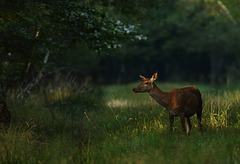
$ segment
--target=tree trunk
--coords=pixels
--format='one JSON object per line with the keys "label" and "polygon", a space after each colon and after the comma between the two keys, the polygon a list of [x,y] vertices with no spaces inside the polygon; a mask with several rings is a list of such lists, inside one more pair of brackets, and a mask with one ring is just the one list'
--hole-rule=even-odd
{"label": "tree trunk", "polygon": [[211,54],[210,56],[211,68],[210,76],[211,84],[213,87],[215,85],[216,81],[217,67],[216,69],[217,64],[215,63],[217,63],[217,59],[215,58],[217,58],[215,54]]}
{"label": "tree trunk", "polygon": [[34,79],[23,89],[21,88],[22,91],[18,93],[20,94],[17,95],[17,100],[25,100],[30,94],[33,87],[37,85],[42,78],[43,74],[45,71],[45,67],[48,61],[49,55],[50,54],[49,50],[47,50],[43,63],[44,64],[42,69]]}
{"label": "tree trunk", "polygon": [[220,54],[211,54],[210,57],[211,69],[210,76],[211,84],[213,87],[216,83],[220,84],[220,83],[222,84],[227,82],[226,79],[226,65],[225,67],[224,62],[227,60],[224,57],[224,56],[219,53]]}
{"label": "tree trunk", "polygon": [[3,126],[1,125],[8,126],[10,124],[11,118],[11,112],[7,109],[7,105],[5,101],[5,92],[4,87],[2,81],[0,81],[0,125]]}

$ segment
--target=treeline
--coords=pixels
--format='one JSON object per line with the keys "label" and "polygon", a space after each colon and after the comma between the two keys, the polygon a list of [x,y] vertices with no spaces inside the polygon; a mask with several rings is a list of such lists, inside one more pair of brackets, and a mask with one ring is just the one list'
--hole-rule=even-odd
{"label": "treeline", "polygon": [[106,78],[111,79],[118,80],[122,82],[136,79],[138,73],[150,75],[157,70],[162,80],[173,80],[177,79],[182,81],[191,80],[200,81],[214,84],[217,83],[228,83],[240,79],[240,45],[240,21],[239,17],[233,17],[230,10],[220,1],[215,1],[207,2],[201,0],[197,1],[172,1],[168,3],[164,3],[158,7],[148,10],[147,17],[141,23],[148,39],[140,42],[128,44],[113,55],[107,56],[101,61],[104,69],[103,74]]}
{"label": "treeline", "polygon": [[[128,43],[118,50],[107,55],[99,56],[89,55],[89,53],[82,53],[81,58],[77,64],[77,67],[84,67],[88,75],[90,74],[101,82],[129,82],[138,78],[138,73],[145,74],[146,76],[150,75],[157,70],[159,73],[159,78],[163,80],[197,81],[215,84],[219,83],[223,84],[227,83],[234,82],[240,79],[240,54],[239,56],[240,48],[240,22],[239,15],[240,11],[236,10],[236,6],[224,1],[212,1],[196,0],[183,1],[179,0],[163,1],[159,1],[155,0],[150,4],[143,6],[139,5],[139,10],[129,4],[125,4],[125,10],[118,8],[120,12],[127,12],[129,16],[127,19],[125,15],[117,14],[125,20],[129,20],[138,21],[147,39],[136,42]],[[84,51],[76,49],[76,53],[80,53]],[[240,3],[233,0],[233,4],[237,5]],[[131,6],[133,10],[130,10]]]}

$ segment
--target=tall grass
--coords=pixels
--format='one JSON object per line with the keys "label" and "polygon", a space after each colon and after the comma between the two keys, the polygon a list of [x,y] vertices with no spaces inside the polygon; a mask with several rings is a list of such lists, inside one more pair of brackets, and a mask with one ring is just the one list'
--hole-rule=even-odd
{"label": "tall grass", "polygon": [[209,126],[217,128],[220,127],[238,127],[238,125],[240,106],[239,102],[240,94],[239,90],[231,91],[221,91],[221,90],[216,93],[207,93],[205,96],[205,102],[203,107],[205,112],[204,113],[204,118],[206,118],[206,120]]}
{"label": "tall grass", "polygon": [[[0,132],[0,163],[240,163],[240,133],[239,129],[240,125],[240,106],[239,102],[240,94],[240,89],[233,89],[221,88],[215,89],[205,85],[197,85],[202,93],[203,101],[203,125],[204,133],[202,136],[198,129],[196,115],[191,118],[193,126],[190,138],[182,134],[180,119],[176,118],[175,121],[174,131],[170,136],[169,131],[169,121],[167,111],[153,100],[147,93],[139,94],[134,94],[131,89],[137,85],[137,83],[133,83],[125,85],[116,85],[106,86],[102,88],[102,92],[100,95],[93,87],[86,85],[77,86],[77,85],[64,84],[56,86],[49,86],[44,90],[34,92],[25,103],[11,104],[11,100],[9,100],[10,108],[13,114],[12,122],[9,129],[2,129]],[[173,83],[158,83],[158,87],[167,92],[173,88],[179,88],[185,85],[184,83],[179,84]]]}
{"label": "tall grass", "polygon": [[[240,141],[238,137],[239,133],[239,108],[240,110],[239,99],[240,93],[238,89],[233,90],[223,89],[216,89],[203,85],[196,85],[201,89],[203,100],[203,117],[204,135],[201,135],[198,129],[196,116],[192,116],[193,127],[191,136],[186,138],[181,130],[181,126],[179,118],[175,120],[175,128],[172,135],[169,134],[169,123],[167,111],[150,98],[147,93],[139,94],[135,94],[130,91],[138,84],[134,83],[133,84],[118,86],[109,86],[104,88],[106,112],[92,118],[96,123],[99,129],[105,133],[105,140],[96,142],[93,141],[88,148],[88,152],[91,152],[91,159],[86,163],[240,163],[240,157],[239,155],[240,151],[239,146]],[[162,83],[157,85],[163,90],[166,91],[184,86],[186,84]]]}
{"label": "tall grass", "polygon": [[81,155],[82,148],[88,140],[92,127],[88,123],[86,118],[83,112],[88,112],[100,106],[101,106],[100,100],[95,98],[99,95],[93,87],[88,85],[74,85],[67,83],[63,83],[56,86],[49,86],[44,89],[35,91],[28,99],[26,102],[11,103],[13,102],[10,98],[14,96],[9,96],[8,102],[9,108],[12,113],[12,122],[9,129],[4,128],[0,130],[0,163],[78,163],[84,160]]}

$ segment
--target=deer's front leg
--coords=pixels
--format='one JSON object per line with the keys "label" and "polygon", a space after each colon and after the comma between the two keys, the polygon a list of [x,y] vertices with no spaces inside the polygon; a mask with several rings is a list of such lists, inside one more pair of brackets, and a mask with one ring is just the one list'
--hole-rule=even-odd
{"label": "deer's front leg", "polygon": [[170,125],[170,132],[171,134],[173,130],[174,116],[169,113]]}

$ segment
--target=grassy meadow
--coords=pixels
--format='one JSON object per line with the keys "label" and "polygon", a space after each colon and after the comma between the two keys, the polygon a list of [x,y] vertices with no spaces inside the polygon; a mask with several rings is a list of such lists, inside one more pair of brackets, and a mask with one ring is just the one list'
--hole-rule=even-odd
{"label": "grassy meadow", "polygon": [[[195,114],[191,119],[193,125],[190,137],[187,137],[183,134],[179,118],[175,118],[173,134],[169,135],[169,123],[168,114],[166,110],[155,102],[147,93],[133,93],[132,90],[139,83],[129,83],[131,84],[102,86],[100,90],[88,85],[76,86],[78,85],[63,84],[58,87],[49,85],[46,89],[42,89],[33,93],[26,102],[22,102],[14,103],[10,93],[8,100],[9,108],[12,112],[12,122],[9,128],[2,128],[0,132],[0,163],[109,163],[201,163],[240,163],[240,91],[239,86],[213,88],[203,84],[194,84],[201,90],[203,101],[203,117],[202,119],[204,134],[201,134],[197,125],[197,119]],[[188,84],[184,83],[157,83],[158,87],[164,91],[169,91],[174,88],[179,88]]]}

